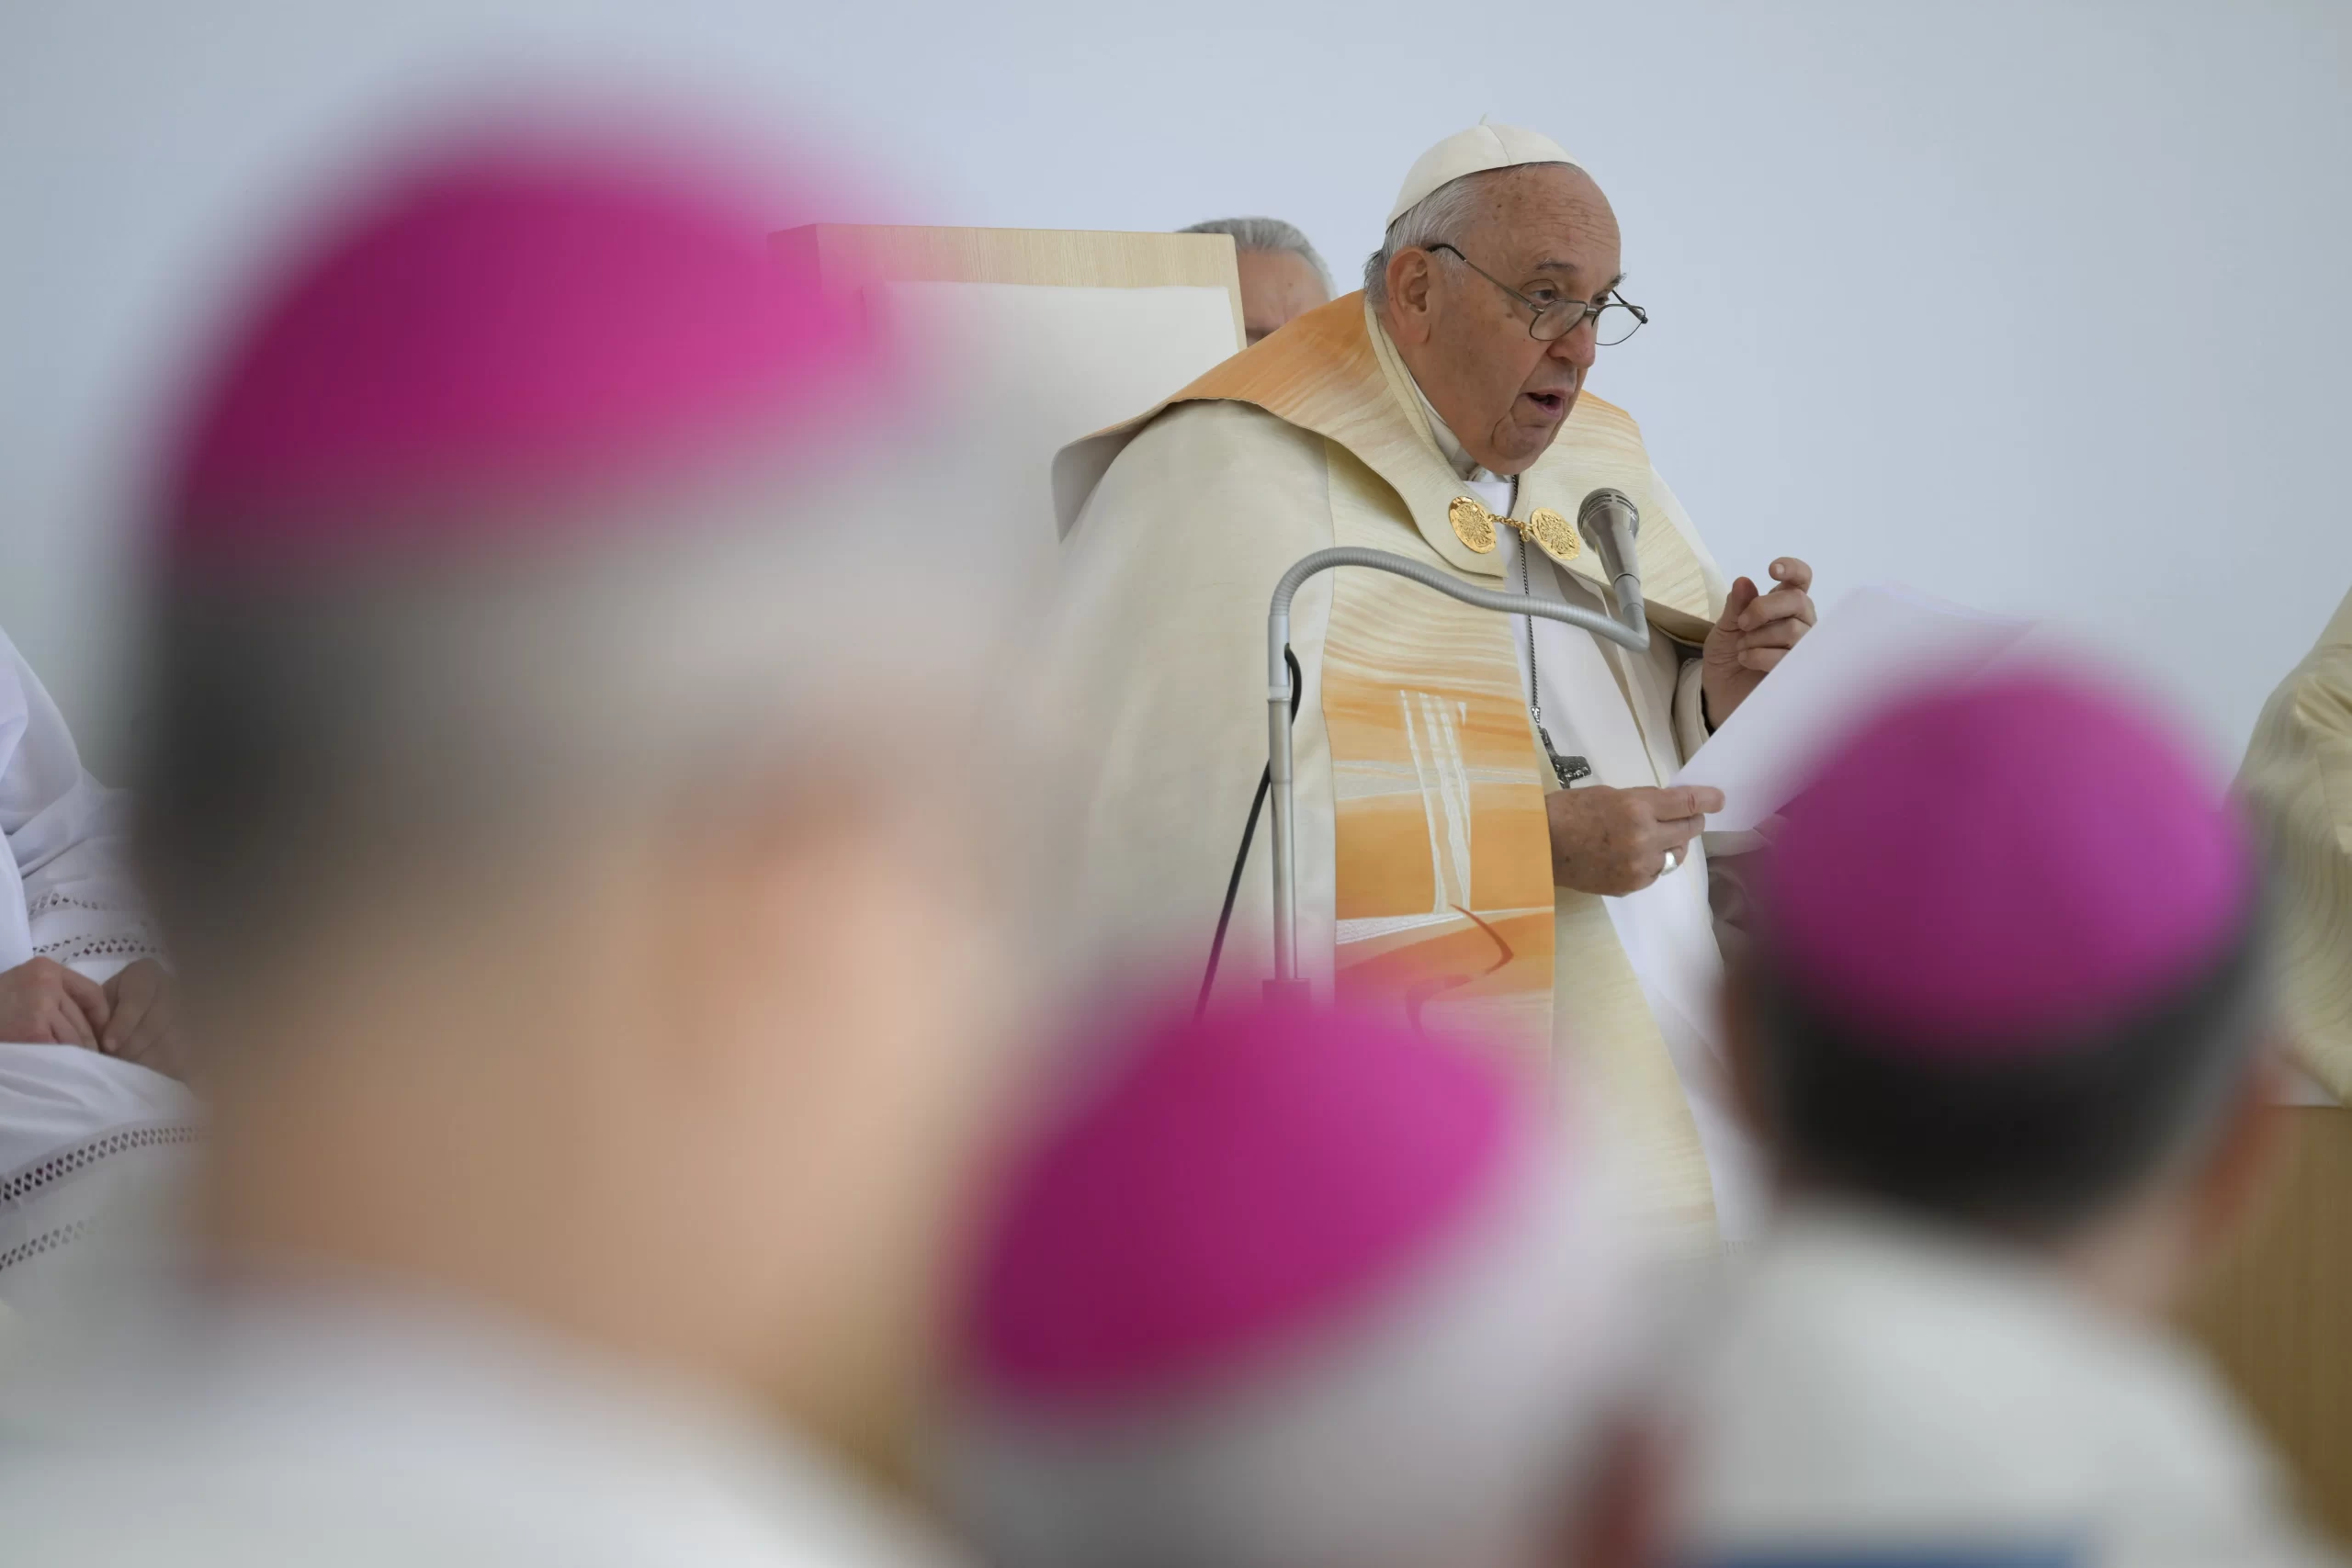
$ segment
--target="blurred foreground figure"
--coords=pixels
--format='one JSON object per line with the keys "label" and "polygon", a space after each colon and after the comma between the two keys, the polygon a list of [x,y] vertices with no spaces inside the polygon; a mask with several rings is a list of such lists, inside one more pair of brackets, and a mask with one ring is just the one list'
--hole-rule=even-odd
{"label": "blurred foreground figure", "polygon": [[[842,590],[876,545],[827,476],[870,471],[888,364],[859,321],[770,264],[762,232],[807,197],[762,207],[655,151],[539,131],[458,141],[352,198],[223,344],[167,485],[141,843],[186,977],[214,1122],[195,1263],[9,1390],[0,1495],[9,1563],[885,1563],[926,1556],[825,1454],[882,1447],[926,1358],[936,1266],[1002,981],[983,883],[988,756],[955,728],[976,648],[952,637],[951,545],[897,557],[885,615]],[[936,790],[913,735],[956,747],[958,791]]]}
{"label": "blurred foreground figure", "polygon": [[2257,724],[2236,784],[2267,843],[2278,879],[2282,1011],[2287,1032],[2306,1064],[2339,1100],[2352,1102],[2352,595],[2346,597],[2312,652],[2270,697]]}
{"label": "blurred foreground figure", "polygon": [[1329,302],[1334,293],[1328,267],[1303,231],[1284,220],[1264,217],[1245,217],[1208,220],[1189,226],[1179,232],[1227,234],[1235,240],[1247,344],[1254,344],[1300,314]]}
{"label": "blurred foreground figure", "polygon": [[992,1561],[1031,1568],[1456,1568],[1612,1561],[1638,1547],[1645,1496],[1616,1468],[1630,1453],[1607,1434],[1627,1376],[1626,1259],[1608,1222],[1593,1151],[1551,1138],[1491,1064],[1390,1026],[1301,1011],[1159,1022],[1076,1065],[1072,1081],[1013,1153],[994,1215],[982,1224],[965,1327],[965,1403],[948,1462],[952,1489]]}
{"label": "blurred foreground figure", "polygon": [[2274,1469],[2223,1393],[2160,1320],[2245,1207],[2268,1137],[2268,942],[2256,864],[2240,824],[2183,745],[2132,700],[2046,676],[2023,675],[1914,697],[1846,741],[1792,807],[1764,880],[1756,946],[1729,986],[1740,1080],[1776,1169],[1781,1207],[1721,1342],[1695,1381],[1683,1524],[1697,1561],[2284,1563],[2320,1560],[2280,1501]]}
{"label": "blurred foreground figure", "polygon": [[86,773],[61,713],[11,640],[0,632],[0,1307],[17,1310],[50,1302],[52,1284],[104,1217],[175,1182],[197,1133],[194,1100],[170,1076],[181,1068],[175,986],[159,961],[160,946],[130,873],[125,802]]}

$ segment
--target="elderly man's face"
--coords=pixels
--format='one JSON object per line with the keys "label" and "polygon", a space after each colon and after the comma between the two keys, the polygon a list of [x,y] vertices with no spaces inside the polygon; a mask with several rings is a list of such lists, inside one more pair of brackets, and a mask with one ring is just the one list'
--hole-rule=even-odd
{"label": "elderly man's face", "polygon": [[[1497,474],[1521,473],[1548,448],[1570,412],[1597,353],[1589,323],[1548,344],[1530,338],[1531,310],[1450,253],[1407,251],[1390,264],[1387,322],[1403,356],[1424,393],[1472,457]],[[1446,237],[1471,263],[1523,295],[1600,301],[1620,279],[1621,233],[1606,199],[1587,174],[1567,164],[1515,168],[1480,181],[1479,203],[1460,233]]]}
{"label": "elderly man's face", "polygon": [[1296,252],[1244,250],[1238,254],[1238,265],[1247,341],[1251,345],[1303,312],[1328,302],[1329,297],[1314,267]]}

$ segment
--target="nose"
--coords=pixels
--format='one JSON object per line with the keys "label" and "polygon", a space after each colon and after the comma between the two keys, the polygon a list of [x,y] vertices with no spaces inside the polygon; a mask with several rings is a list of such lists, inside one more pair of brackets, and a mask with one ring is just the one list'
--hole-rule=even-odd
{"label": "nose", "polygon": [[1580,371],[1589,371],[1597,359],[1598,348],[1596,321],[1589,315],[1573,330],[1546,345],[1551,356],[1574,366]]}

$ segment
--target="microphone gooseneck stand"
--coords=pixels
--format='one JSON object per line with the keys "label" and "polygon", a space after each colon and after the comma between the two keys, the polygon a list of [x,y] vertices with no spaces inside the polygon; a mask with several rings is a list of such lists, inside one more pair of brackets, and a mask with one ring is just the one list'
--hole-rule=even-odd
{"label": "microphone gooseneck stand", "polygon": [[[1286,570],[1274,587],[1267,620],[1269,759],[1263,788],[1269,786],[1273,807],[1271,847],[1273,901],[1273,976],[1262,987],[1267,1001],[1295,1004],[1307,1000],[1307,984],[1297,976],[1295,799],[1291,720],[1297,702],[1296,662],[1289,649],[1291,609],[1295,594],[1307,579],[1335,567],[1364,567],[1405,577],[1468,605],[1502,614],[1524,615],[1573,625],[1638,653],[1647,651],[1650,637],[1633,546],[1640,519],[1630,500],[1610,489],[1590,493],[1579,508],[1578,527],[1611,573],[1614,615],[1607,616],[1554,601],[1481,589],[1444,570],[1390,552],[1358,547],[1339,547],[1310,553]],[[1246,831],[1199,1001],[1204,1009],[1252,833]],[[1253,804],[1250,827],[1254,829],[1258,807]]]}

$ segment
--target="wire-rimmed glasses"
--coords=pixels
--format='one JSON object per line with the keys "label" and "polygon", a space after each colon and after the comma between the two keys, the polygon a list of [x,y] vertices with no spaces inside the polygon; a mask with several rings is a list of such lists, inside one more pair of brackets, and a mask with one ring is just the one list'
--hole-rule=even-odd
{"label": "wire-rimmed glasses", "polygon": [[1528,334],[1540,343],[1561,340],[1589,321],[1593,321],[1597,346],[1612,346],[1625,341],[1648,321],[1646,310],[1611,290],[1610,298],[1598,303],[1564,298],[1541,286],[1533,293],[1521,293],[1479,267],[1453,244],[1440,241],[1423,248],[1448,252],[1532,313]]}

